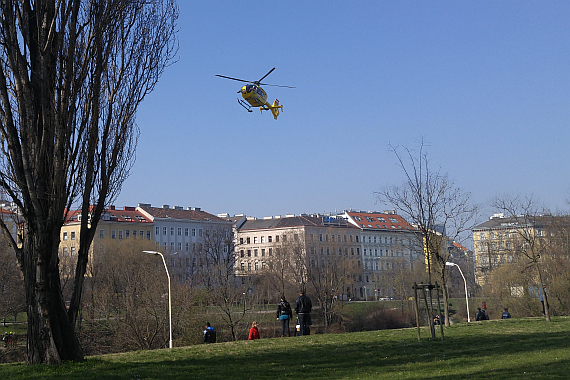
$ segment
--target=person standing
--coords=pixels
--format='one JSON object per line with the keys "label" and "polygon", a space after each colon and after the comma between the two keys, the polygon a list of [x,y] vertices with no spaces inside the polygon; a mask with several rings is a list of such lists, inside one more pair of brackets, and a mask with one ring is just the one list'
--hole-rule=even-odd
{"label": "person standing", "polygon": [[501,315],[501,319],[507,319],[511,318],[511,314],[509,313],[508,308],[504,308],[504,310]]}
{"label": "person standing", "polygon": [[255,320],[252,324],[252,326],[249,332],[249,336],[248,339],[251,340],[260,339],[260,336],[258,328],[258,322],[256,321]]}
{"label": "person standing", "polygon": [[312,308],[312,304],[310,298],[306,296],[304,292],[300,292],[298,297],[295,302],[295,311],[299,320],[301,327],[300,336],[310,335],[311,316],[310,315]]}
{"label": "person standing", "polygon": [[290,338],[290,330],[289,326],[292,315],[292,310],[290,304],[286,301],[285,296],[282,296],[279,303],[277,307],[277,318],[281,323],[281,336],[284,337],[286,333]]}
{"label": "person standing", "polygon": [[209,322],[206,322],[206,327],[203,333],[203,343],[207,344],[216,342],[216,333],[215,329],[211,326]]}

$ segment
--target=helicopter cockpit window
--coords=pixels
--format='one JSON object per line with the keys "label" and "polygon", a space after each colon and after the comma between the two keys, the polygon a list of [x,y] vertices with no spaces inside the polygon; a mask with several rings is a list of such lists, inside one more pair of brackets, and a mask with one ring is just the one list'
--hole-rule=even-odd
{"label": "helicopter cockpit window", "polygon": [[250,85],[246,85],[246,92],[248,92],[248,93],[252,91],[254,87],[253,85],[249,84]]}

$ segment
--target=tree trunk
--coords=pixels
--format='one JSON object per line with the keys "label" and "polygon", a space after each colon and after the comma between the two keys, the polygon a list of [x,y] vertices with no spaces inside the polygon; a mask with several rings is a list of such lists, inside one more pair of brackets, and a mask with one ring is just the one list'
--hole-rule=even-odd
{"label": "tree trunk", "polygon": [[24,262],[23,269],[26,292],[28,323],[27,346],[27,363],[32,364],[44,363],[49,364],[57,364],[64,360],[82,361],[84,358],[82,349],[67,314],[60,285],[57,253],[53,256],[53,244],[47,232],[41,233],[27,229],[27,233],[35,234],[24,241],[28,244],[23,248],[31,253],[23,256],[24,260],[29,260],[33,262]]}
{"label": "tree trunk", "polygon": [[540,269],[539,262],[535,263],[538,274],[540,285],[539,283],[540,288],[539,291],[542,291],[544,305],[544,309],[545,317],[546,321],[551,322],[550,314],[549,309],[547,294],[545,287],[544,288],[543,283],[542,274]]}

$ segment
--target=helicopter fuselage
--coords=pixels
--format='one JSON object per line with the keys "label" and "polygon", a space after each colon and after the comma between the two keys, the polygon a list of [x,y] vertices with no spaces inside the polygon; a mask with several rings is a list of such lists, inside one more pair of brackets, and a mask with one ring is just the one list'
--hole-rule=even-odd
{"label": "helicopter fuselage", "polygon": [[252,84],[248,84],[243,86],[240,92],[244,100],[248,102],[252,107],[265,107],[270,105],[267,101],[267,93],[259,86]]}

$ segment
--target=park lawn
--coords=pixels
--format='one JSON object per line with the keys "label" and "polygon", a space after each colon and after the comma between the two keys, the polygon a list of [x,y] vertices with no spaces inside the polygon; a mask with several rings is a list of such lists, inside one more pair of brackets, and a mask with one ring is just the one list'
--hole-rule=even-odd
{"label": "park lawn", "polygon": [[256,341],[242,341],[148,351],[142,351],[89,357],[84,363],[66,363],[60,366],[9,364],[0,365],[1,378],[18,379],[280,379],[286,378],[299,379],[469,379],[477,378],[498,379],[565,379],[570,377],[570,317],[556,317],[549,323],[540,318],[521,318],[457,324],[445,329],[445,340],[441,340],[438,329],[437,339],[431,340],[428,329],[422,328],[422,340],[418,342],[416,329],[405,329],[352,333],[313,335],[308,337],[263,339]]}

